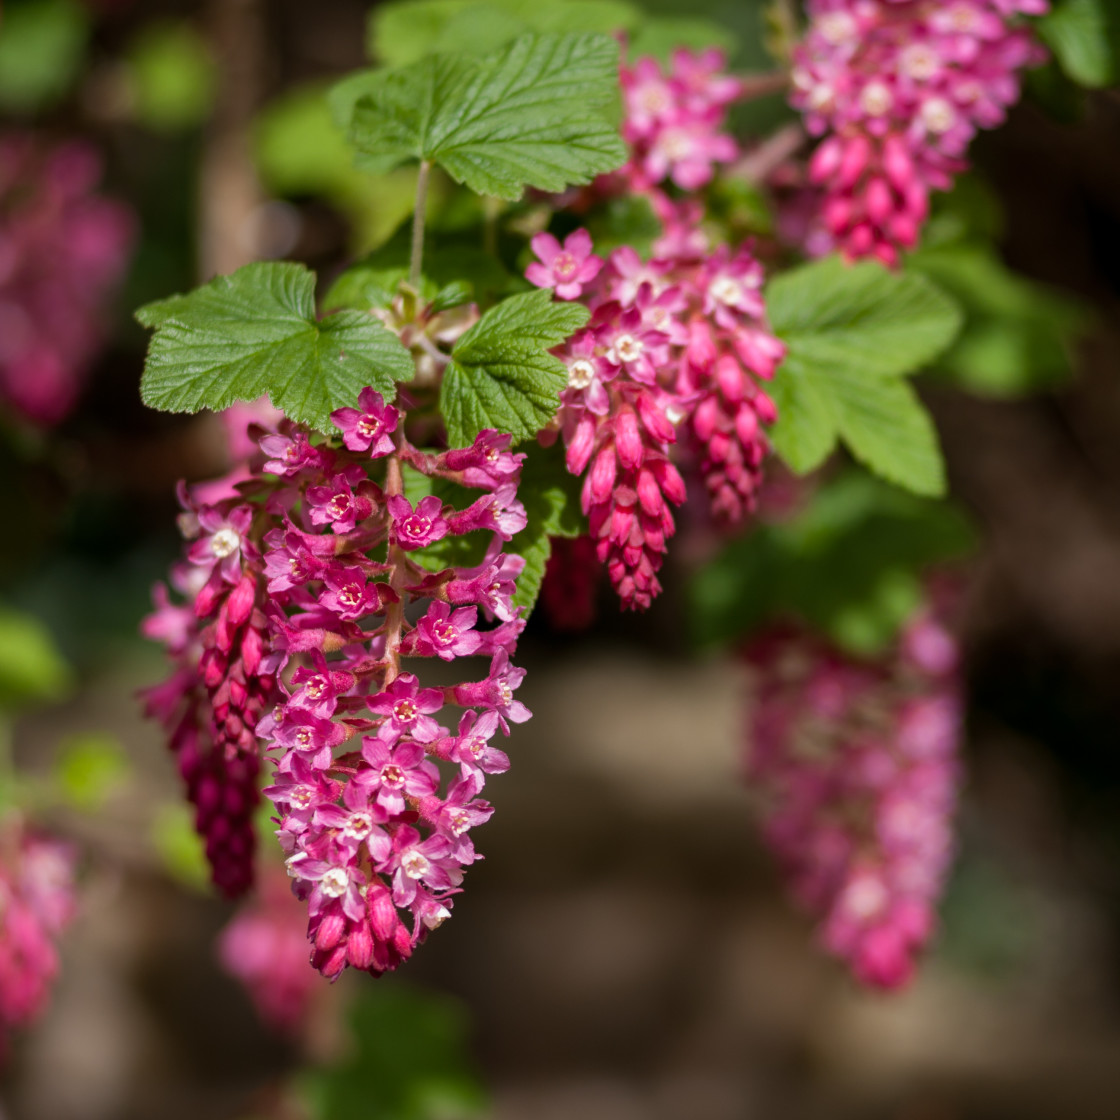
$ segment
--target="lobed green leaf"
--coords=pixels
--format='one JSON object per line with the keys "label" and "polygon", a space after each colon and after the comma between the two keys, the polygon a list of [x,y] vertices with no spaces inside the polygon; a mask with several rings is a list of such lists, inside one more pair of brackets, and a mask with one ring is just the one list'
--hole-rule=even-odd
{"label": "lobed green leaf", "polygon": [[441,386],[440,405],[451,446],[468,446],[485,427],[511,433],[515,441],[528,439],[551,421],[558,407],[560,392],[566,384],[566,369],[560,360],[547,352],[588,322],[588,310],[580,304],[553,302],[551,290],[539,290],[508,298],[491,309],[456,343]]}
{"label": "lobed green leaf", "polygon": [[768,308],[774,331],[788,344],[788,357],[774,379],[773,391],[780,417],[771,434],[777,451],[796,472],[805,473],[820,465],[841,438],[857,458],[886,479],[921,494],[936,495],[944,491],[944,474],[935,429],[913,391],[898,379],[928,364],[952,342],[961,324],[961,313],[953,301],[922,275],[893,273],[872,262],[849,265],[834,257],[801,267],[776,278],[767,288]]}
{"label": "lobed green leaf", "polygon": [[571,184],[581,184],[624,163],[628,152],[607,112],[617,101],[618,42],[602,34],[529,34],[484,59],[446,54],[429,56],[403,69],[368,73],[352,81],[334,99],[340,112],[358,94],[350,120],[350,137],[359,150],[363,168],[384,173],[412,158],[440,164],[454,179],[479,193],[515,201],[527,186],[556,192]]}
{"label": "lobed green leaf", "polygon": [[352,404],[363,386],[370,385],[391,401],[396,395],[396,382],[410,380],[414,372],[413,360],[398,338],[371,315],[346,310],[317,321],[314,306],[315,275],[299,264],[270,262],[250,264],[227,277],[219,277],[195,291],[146,305],[135,313],[141,324],[155,329],[140,387],[144,403],[161,410],[193,412],[203,408],[222,410],[237,400],[254,400],[267,393],[274,405],[290,417],[327,433],[333,430],[329,416],[334,409]]}

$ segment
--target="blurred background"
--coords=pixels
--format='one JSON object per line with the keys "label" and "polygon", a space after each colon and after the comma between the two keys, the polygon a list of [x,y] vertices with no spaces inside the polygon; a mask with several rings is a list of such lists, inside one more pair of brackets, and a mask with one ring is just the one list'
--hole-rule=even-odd
{"label": "blurred background", "polygon": [[[105,273],[106,307],[87,308],[58,278],[35,289],[64,314],[47,335],[36,400],[6,398],[0,429],[0,677],[9,680],[13,753],[21,769],[69,791],[50,821],[84,848],[81,912],[63,943],[63,969],[46,1017],[16,1040],[0,1077],[0,1115],[7,1120],[125,1120],[323,1116],[618,1120],[1105,1120],[1118,1114],[1120,1067],[1120,95],[1080,89],[1050,65],[1034,73],[1007,126],[974,145],[975,170],[944,203],[928,234],[929,271],[963,302],[968,318],[960,343],[920,384],[941,430],[954,498],[977,538],[964,621],[969,732],[958,858],[937,944],[913,987],[896,996],[869,995],[813,947],[811,923],[790,905],[752,827],[743,783],[744,671],[714,640],[694,568],[711,544],[687,528],[669,564],[666,593],[646,616],[621,616],[604,593],[596,625],[582,634],[558,633],[538,611],[523,639],[524,698],[536,717],[511,740],[512,769],[491,787],[497,813],[478,839],[484,853],[450,922],[393,978],[347,977],[322,993],[300,1040],[272,1035],[217,960],[214,942],[232,909],[209,894],[159,728],[140,719],[135,692],[164,674],[161,651],[137,636],[151,588],[178,552],[173,485],[222,471],[225,441],[215,419],[151,413],[136,393],[146,341],[130,310],[258,257],[292,257],[318,269],[324,282],[393,234],[412,204],[411,173],[369,178],[353,169],[321,95],[332,79],[366,64],[368,4],[357,0],[4,0],[0,25],[0,208],[15,205],[16,167],[31,168],[46,204],[34,251]],[[736,70],[767,70],[762,3],[650,0],[664,37],[706,35],[730,48]],[[16,295],[0,263],[0,351],[37,309]],[[786,120],[780,97],[752,104],[739,128],[761,135]],[[49,187],[53,167],[82,197]],[[967,243],[969,268],[943,250]]]}

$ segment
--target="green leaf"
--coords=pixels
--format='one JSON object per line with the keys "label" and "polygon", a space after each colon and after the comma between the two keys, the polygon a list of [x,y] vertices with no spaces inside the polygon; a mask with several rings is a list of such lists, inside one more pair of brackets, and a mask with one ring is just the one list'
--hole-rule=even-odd
{"label": "green leaf", "polygon": [[1116,69],[1105,6],[1100,0],[1065,0],[1053,7],[1050,13],[1038,20],[1037,27],[1041,37],[1053,51],[1061,68],[1069,78],[1083,86],[1097,88],[1106,86],[1115,80]]}
{"label": "green leaf", "polygon": [[89,33],[89,18],[82,5],[71,0],[8,0],[0,17],[0,107],[18,112],[26,112],[49,107],[65,94],[75,79],[82,62]]}
{"label": "green leaf", "polygon": [[129,88],[136,117],[145,126],[158,131],[176,131],[202,123],[209,114],[216,86],[216,66],[206,42],[190,24],[184,22],[161,22],[145,26],[132,44],[124,60]]}
{"label": "green leaf", "polygon": [[219,277],[193,292],[146,305],[137,312],[138,321],[156,331],[150,345],[141,386],[141,396],[148,406],[169,411],[223,410],[236,400],[254,400],[267,392],[275,406],[291,418],[325,432],[332,431],[329,412],[353,403],[362,387],[370,385],[390,400],[396,396],[395,382],[410,380],[414,371],[412,359],[398,338],[371,316],[347,310],[316,321],[314,307],[315,275],[299,264],[269,262],[249,264],[228,277]]}
{"label": "green leaf", "polygon": [[71,683],[70,671],[46,627],[33,616],[0,607],[0,710],[58,699],[65,694]]}
{"label": "green leaf", "polygon": [[627,149],[605,114],[617,102],[618,43],[601,34],[523,35],[501,51],[482,60],[452,55],[432,55],[406,68],[368,75],[366,93],[358,100],[350,123],[350,137],[360,151],[365,168],[385,172],[412,158],[438,163],[457,181],[477,192],[511,200],[520,198],[526,185],[553,192],[588,181],[623,164]]}
{"label": "green leaf", "polygon": [[344,1048],[345,1057],[328,1067],[313,1070],[300,1078],[301,1094],[316,1120],[467,1120],[485,1113],[486,1096],[467,1059],[467,1020],[463,1006],[448,997],[413,989],[388,978],[377,985],[362,986],[352,1003],[348,1017],[352,1044]]}
{"label": "green leaf", "polygon": [[106,800],[128,777],[130,770],[128,759],[119,740],[109,733],[87,732],[70,737],[62,744],[54,768],[54,776],[56,787],[74,807],[87,812],[100,808]]}
{"label": "green leaf", "polygon": [[627,56],[633,60],[651,55],[663,62],[668,62],[674,50],[682,48],[701,50],[714,47],[722,50],[729,56],[735,55],[739,45],[738,37],[725,26],[712,20],[701,18],[668,16],[652,18],[645,21],[628,46]]}
{"label": "green leaf", "polygon": [[400,0],[377,5],[371,13],[368,42],[370,55],[391,66],[407,65],[430,53],[448,52],[463,53],[492,51],[528,32],[601,32],[611,34],[635,28],[642,16],[634,5],[616,0],[485,0]]}
{"label": "green leaf", "polygon": [[839,434],[857,460],[886,480],[923,495],[941,496],[946,490],[945,471],[935,426],[911,386],[901,379],[846,377],[838,370],[831,384]]}
{"label": "green leaf", "polygon": [[652,243],[662,235],[662,225],[656,216],[648,199],[638,195],[627,195],[611,199],[603,206],[596,209],[584,224],[592,237],[596,252],[604,256],[623,245],[633,248],[641,257],[646,258],[652,253]]}
{"label": "green leaf", "polygon": [[1001,398],[1015,397],[1060,385],[1072,375],[1074,346],[1089,321],[1088,312],[1071,297],[1008,270],[990,244],[959,243],[921,250],[909,257],[908,266],[929,276],[959,302],[965,313],[965,326],[955,344],[937,361],[936,374],[978,395]]}
{"label": "green leaf", "polygon": [[888,647],[921,600],[923,572],[930,566],[957,558],[974,548],[974,535],[962,514],[949,504],[917,498],[852,470],[817,492],[808,508],[790,521],[760,527],[753,534],[730,543],[721,554],[692,578],[689,593],[694,634],[701,644],[719,644],[738,640],[769,621],[793,617],[813,627],[850,652],[873,655]]}
{"label": "green leaf", "polygon": [[960,327],[961,312],[945,294],[923,276],[893,273],[872,262],[846,266],[839,258],[828,258],[781,275],[767,287],[768,307],[774,331],[788,344],[788,356],[774,379],[773,391],[780,417],[771,434],[777,451],[796,472],[804,473],[819,466],[841,438],[860,461],[891,481],[922,494],[940,495],[944,488],[944,476],[935,431],[913,391],[896,380],[932,361],[952,340]]}
{"label": "green leaf", "polygon": [[548,352],[588,322],[588,310],[580,304],[553,301],[551,290],[539,290],[510,298],[490,309],[456,344],[440,390],[440,408],[445,421],[449,444],[468,447],[480,430],[491,428],[512,434],[516,442],[534,435],[554,417],[567,376],[563,362]]}

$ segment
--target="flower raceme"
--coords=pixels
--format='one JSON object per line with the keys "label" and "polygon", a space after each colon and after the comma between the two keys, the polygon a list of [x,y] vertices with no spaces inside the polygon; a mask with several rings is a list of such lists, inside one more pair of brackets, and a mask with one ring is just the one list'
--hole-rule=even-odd
{"label": "flower raceme", "polygon": [[0,823],[0,1060],[3,1056],[8,1031],[32,1021],[44,1008],[58,968],[57,939],[75,912],[74,884],[75,854],[68,844],[33,834],[10,821]]}
{"label": "flower raceme", "polygon": [[998,126],[1019,95],[1018,70],[1044,60],[1045,54],[1018,16],[1043,14],[1050,6],[1043,0],[809,0],[809,29],[794,53],[792,105],[803,113],[810,133],[827,137],[814,152],[809,168],[810,180],[824,192],[820,218],[832,242],[851,258],[876,257],[893,266],[900,250],[914,248],[928,213],[930,191],[950,189],[953,177],[966,168],[965,153],[977,129]]}
{"label": "flower raceme", "polygon": [[[276,807],[279,837],[297,896],[307,903],[313,964],[332,979],[348,965],[377,974],[395,967],[449,912],[466,868],[478,858],[470,832],[493,812],[481,795],[488,775],[508,769],[508,758],[490,740],[531,715],[514,695],[525,673],[509,662],[524,624],[512,599],[524,561],[501,550],[527,520],[516,495],[523,455],[509,452],[510,436],[485,429],[470,447],[428,455],[405,440],[398,411],[366,388],[355,407],[333,413],[343,446],[314,442],[310,432],[286,420],[260,438],[260,452],[230,497],[205,505],[183,490],[186,556],[172,572],[172,584],[194,604],[174,607],[162,588],[145,632],[164,641],[177,665],[171,680],[148,692],[148,708],[167,724],[219,887],[232,896],[245,892],[252,879],[252,818],[261,741],[273,767],[272,783],[263,791]],[[479,565],[428,571],[416,557],[442,540],[478,531],[491,533],[492,544]],[[410,668],[427,657],[449,662],[479,656],[490,666],[483,679],[427,688]],[[440,494],[482,491],[466,508],[456,508]],[[405,474],[434,493],[406,495]]]}
{"label": "flower raceme", "polygon": [[857,661],[800,632],[784,631],[761,635],[745,652],[753,683],[747,746],[747,779],[761,795],[763,839],[776,855],[795,898],[820,921],[819,936],[826,949],[847,962],[860,982],[884,989],[900,988],[913,975],[916,956],[933,933],[937,905],[952,855],[952,821],[958,782],[961,703],[956,642],[933,614],[924,610],[909,624],[892,656],[877,662]]}
{"label": "flower raceme", "polygon": [[10,132],[0,135],[0,399],[27,420],[44,427],[60,423],[74,407],[90,365],[104,342],[106,309],[124,273],[135,232],[135,216],[122,204],[93,192],[101,175],[101,159],[88,143],[73,141],[46,147],[28,133]]}
{"label": "flower raceme", "polygon": [[[593,313],[589,325],[556,350],[570,374],[559,417],[571,473],[585,476],[581,499],[598,555],[626,609],[646,608],[661,589],[657,576],[675,524],[671,509],[685,501],[685,483],[669,456],[683,425],[689,452],[708,492],[713,517],[728,527],[740,523],[754,507],[767,445],[762,425],[776,420],[776,409],[758,381],[770,379],[785,353],[783,345],[768,331],[761,292],[762,270],[746,245],[732,255],[725,247],[704,256],[665,255],[643,263],[632,249],[620,247],[579,291]],[[527,275],[543,286],[552,279],[532,267]]]}
{"label": "flower raceme", "polygon": [[667,71],[646,57],[621,70],[625,115],[622,131],[632,155],[622,171],[597,179],[584,197],[636,194],[648,198],[663,227],[648,263],[629,247],[617,248],[606,261],[594,254],[588,231],[578,228],[561,244],[547,232],[534,238],[531,246],[540,259],[527,268],[526,277],[538,287],[553,287],[558,299],[585,301],[592,313],[591,323],[556,351],[570,372],[558,422],[566,444],[568,470],[585,478],[581,499],[597,553],[625,609],[645,609],[661,590],[658,575],[675,523],[672,509],[684,501],[687,489],[673,457],[699,474],[708,493],[711,515],[721,527],[735,527],[753,510],[767,447],[763,426],[777,419],[773,402],[758,383],[769,380],[785,355],[784,345],[769,332],[761,291],[764,274],[749,245],[712,250],[701,226],[703,208],[699,200],[671,197],[668,184],[692,191],[711,180],[716,164],[736,157],[736,144],[722,129],[728,105],[746,94],[742,81],[724,73],[722,52],[677,50]]}

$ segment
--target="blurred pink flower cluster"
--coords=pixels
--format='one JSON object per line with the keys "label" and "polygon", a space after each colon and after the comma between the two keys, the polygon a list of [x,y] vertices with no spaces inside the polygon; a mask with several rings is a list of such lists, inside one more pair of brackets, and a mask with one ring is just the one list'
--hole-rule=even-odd
{"label": "blurred pink flower cluster", "polygon": [[74,879],[75,853],[65,843],[29,833],[11,821],[0,824],[0,1059],[10,1030],[32,1021],[44,1008],[59,966],[56,942],[75,911]]}
{"label": "blurred pink flower cluster", "polygon": [[952,858],[952,822],[960,773],[961,689],[956,641],[927,609],[913,619],[888,657],[866,662],[845,655],[805,633],[786,630],[759,636],[745,653],[752,680],[746,771],[749,787],[759,795],[763,838],[779,860],[794,898],[820,921],[819,934],[825,949],[846,961],[861,983],[888,989],[904,985],[913,974],[916,957],[933,933],[937,905]]}
{"label": "blurred pink flower cluster", "polygon": [[51,426],[63,420],[75,406],[90,366],[104,342],[107,310],[124,273],[135,234],[136,220],[127,206],[94,193],[101,176],[101,159],[89,144],[76,140],[48,147],[32,134],[11,132],[0,135],[0,401],[36,425]]}
{"label": "blurred pink flower cluster", "polygon": [[222,931],[218,941],[218,956],[225,970],[244,985],[263,1020],[282,1032],[295,1033],[303,1024],[316,983],[321,983],[308,964],[305,909],[291,891],[289,881],[281,868],[270,865],[259,873],[255,895],[240,907],[234,917]]}
{"label": "blurred pink flower cluster", "polygon": [[930,191],[950,189],[954,175],[965,169],[967,147],[978,129],[996,127],[1019,96],[1018,71],[1041,61],[1046,56],[1019,15],[1045,13],[1046,0],[809,0],[810,25],[794,54],[792,104],[803,113],[810,133],[827,137],[811,157],[810,178],[823,194],[819,219],[829,240],[851,258],[875,257],[893,266],[900,250],[915,248],[928,213]]}

